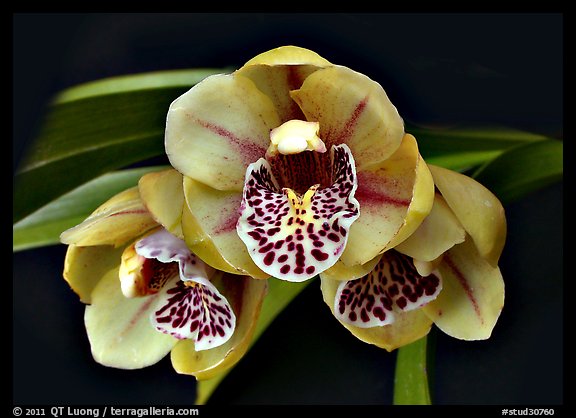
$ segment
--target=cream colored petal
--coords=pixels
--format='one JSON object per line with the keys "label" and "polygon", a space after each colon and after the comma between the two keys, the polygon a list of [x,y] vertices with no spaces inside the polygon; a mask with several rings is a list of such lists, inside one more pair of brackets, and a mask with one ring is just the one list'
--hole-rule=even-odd
{"label": "cream colored petal", "polygon": [[[416,180],[414,186],[412,199],[406,215],[404,223],[398,232],[394,237],[386,246],[382,252],[395,247],[413,234],[419,227],[429,214],[433,206],[434,198],[434,186],[432,176],[428,167],[421,156],[418,155],[416,174]],[[411,139],[415,142],[415,138],[413,136]],[[412,137],[408,133],[407,137]]]}
{"label": "cream colored petal", "polygon": [[430,262],[438,258],[446,251],[455,245],[464,241],[466,235],[465,231],[454,214],[440,194],[436,194],[431,212],[420,225],[416,231],[405,240],[394,248],[398,251],[420,261]]}
{"label": "cream colored petal", "polygon": [[140,199],[139,191],[137,187],[131,187],[113,196],[108,200],[102,204],[96,209],[92,212],[90,216],[94,216],[98,215],[102,213],[114,211],[116,208],[131,202],[136,201]]}
{"label": "cream colored petal", "polygon": [[90,304],[92,291],[105,274],[112,269],[120,265],[121,256],[123,251],[123,247],[117,248],[110,246],[99,246],[83,247],[70,245],[65,256],[63,276],[75,293],[79,295],[80,299],[83,303]]}
{"label": "cream colored petal", "polygon": [[236,315],[236,326],[233,336],[223,345],[212,349],[201,351],[195,351],[193,341],[189,340],[183,341],[172,350],[171,357],[173,366],[178,373],[193,375],[200,380],[208,379],[231,367],[241,359],[250,345],[267,287],[267,281],[261,280],[254,280],[249,277],[220,273],[211,280],[231,305]]}
{"label": "cream colored petal", "polygon": [[171,169],[152,173],[142,176],[138,184],[139,191],[142,201],[157,223],[161,225],[167,230],[182,240],[183,236],[181,225],[182,209],[184,204],[183,183],[183,177],[178,171]]}
{"label": "cream colored petal", "polygon": [[306,119],[300,108],[290,95],[290,91],[300,88],[304,80],[312,73],[319,68],[312,65],[285,65],[271,66],[262,64],[260,65],[251,65],[238,70],[235,74],[248,78],[254,82],[258,89],[268,96],[274,105],[282,123],[294,119],[301,120]]}
{"label": "cream colored petal", "polygon": [[92,294],[92,304],[86,307],[85,316],[85,324],[93,356],[97,362],[106,366],[127,369],[136,369],[146,367],[156,363],[168,354],[178,341],[174,338],[156,331],[150,321],[150,315],[157,299],[157,295],[139,298],[125,298],[120,289],[120,284],[117,267],[106,274],[95,288]]}
{"label": "cream colored petal", "polygon": [[249,66],[262,64],[271,66],[282,65],[305,65],[303,64],[313,65],[321,67],[331,65],[330,62],[323,58],[315,52],[304,48],[291,45],[280,47],[264,52],[249,60],[242,68],[243,69]]}
{"label": "cream colored petal", "polygon": [[233,75],[216,75],[208,77],[178,98],[171,105],[168,112],[165,139],[166,152],[171,163],[178,171],[185,175],[219,190],[242,190],[246,166],[264,156],[268,147],[270,131],[281,123],[273,103],[248,78]]}
{"label": "cream colored petal", "polygon": [[[421,309],[411,311],[395,313],[395,322],[389,325],[369,328],[361,328],[340,322],[346,328],[357,338],[362,341],[385,349],[391,351],[415,341],[428,334],[432,325],[432,321],[423,313]],[[321,288],[324,300],[334,314],[333,308],[337,290],[341,281],[327,279],[321,278]]]}
{"label": "cream colored petal", "polygon": [[184,209],[182,224],[185,240],[192,252],[214,268],[234,274],[245,274],[261,280],[270,277],[257,267],[251,259],[245,246],[238,236],[236,229],[236,224],[239,217],[239,211],[242,199],[242,192],[219,191],[190,178],[184,178],[184,192],[187,204]]}
{"label": "cream colored petal", "polygon": [[423,308],[424,312],[429,316],[442,331],[456,338],[464,340],[481,340],[489,338],[500,314],[504,304],[504,283],[499,268],[491,266],[484,258],[480,256],[472,240],[468,237],[464,243],[456,245],[445,254],[439,267],[439,271],[442,277],[443,289],[438,297]]}
{"label": "cream colored petal", "polygon": [[504,208],[496,196],[484,186],[475,180],[465,175],[441,167],[430,165],[430,169],[436,186],[464,228],[472,238],[481,256],[487,259],[493,266],[497,264],[505,243],[507,229]]}
{"label": "cream colored petal", "polygon": [[306,78],[301,88],[292,92],[292,96],[299,105],[309,121],[318,121],[320,125],[320,137],[325,143],[328,149],[333,145],[344,143],[348,145],[352,151],[359,172],[369,165],[381,162],[393,154],[400,145],[404,134],[403,121],[381,86],[369,78],[346,67],[335,66],[318,70]]}
{"label": "cream colored petal", "polygon": [[349,266],[366,263],[401,239],[405,239],[409,232],[415,229],[429,212],[433,203],[434,190],[430,175],[418,152],[417,144],[413,136],[407,134],[398,150],[387,160],[358,173],[358,188],[355,195],[360,204],[360,216],[351,227],[348,243],[340,261]]}
{"label": "cream colored petal", "polygon": [[137,188],[135,187],[112,198],[101,206],[82,223],[63,232],[60,237],[62,243],[80,246],[109,245],[119,246],[139,235],[158,225],[140,200]]}
{"label": "cream colored petal", "polygon": [[324,272],[320,273],[321,278],[339,281],[346,281],[360,278],[370,273],[379,262],[383,255],[381,254],[375,257],[371,260],[365,263],[352,266],[348,266],[341,261],[336,262],[336,264]]}

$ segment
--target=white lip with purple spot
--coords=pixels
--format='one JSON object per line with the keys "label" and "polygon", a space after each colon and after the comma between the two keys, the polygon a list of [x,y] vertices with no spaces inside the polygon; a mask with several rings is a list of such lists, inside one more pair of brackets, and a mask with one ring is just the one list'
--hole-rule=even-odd
{"label": "white lip with purple spot", "polygon": [[345,144],[331,147],[331,186],[321,188],[319,184],[311,186],[303,196],[299,196],[293,189],[280,187],[272,172],[270,164],[263,158],[248,167],[245,182],[241,215],[237,224],[237,231],[255,264],[271,276],[288,281],[299,282],[307,280],[334,265],[345,247],[347,241],[349,228],[358,217],[360,212],[359,204],[354,195],[357,185],[357,181],[354,160],[350,150]]}
{"label": "white lip with purple spot", "polygon": [[439,273],[435,272],[423,277],[419,274],[410,258],[393,250],[389,250],[369,274],[361,278],[340,283],[336,292],[334,307],[335,316],[342,322],[362,328],[389,325],[395,321],[395,311],[409,311],[419,308],[435,299],[442,289],[442,282]]}
{"label": "white lip with purple spot", "polygon": [[236,321],[235,315],[230,305],[226,299],[210,281],[208,277],[208,272],[212,273],[213,269],[205,264],[190,251],[184,242],[164,229],[160,230],[139,240],[135,246],[136,252],[143,257],[156,260],[162,263],[170,263],[177,262],[179,266],[178,273],[164,284],[158,295],[158,302],[151,316],[151,322],[157,330],[179,339],[194,339],[196,351],[209,349],[219,346],[228,341],[234,332]]}

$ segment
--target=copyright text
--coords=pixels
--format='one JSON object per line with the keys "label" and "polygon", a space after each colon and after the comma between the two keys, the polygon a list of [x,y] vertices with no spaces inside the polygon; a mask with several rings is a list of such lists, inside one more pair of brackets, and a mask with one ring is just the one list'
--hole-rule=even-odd
{"label": "copyright text", "polygon": [[51,416],[55,418],[66,417],[91,417],[95,418],[116,417],[135,417],[139,418],[151,416],[160,416],[173,417],[199,416],[199,410],[194,408],[156,407],[152,406],[148,407],[137,407],[139,408],[103,406],[105,407],[80,407],[58,406],[42,407],[31,408],[13,407],[13,416],[18,417],[22,416],[26,417],[37,416]]}

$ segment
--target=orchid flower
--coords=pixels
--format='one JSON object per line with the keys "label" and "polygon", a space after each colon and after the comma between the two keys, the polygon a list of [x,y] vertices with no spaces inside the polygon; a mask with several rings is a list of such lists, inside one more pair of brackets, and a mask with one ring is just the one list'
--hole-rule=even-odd
{"label": "orchid flower", "polygon": [[479,340],[489,338],[504,305],[504,283],[497,263],[504,246],[506,231],[506,221],[501,203],[490,191],[470,177],[447,169],[429,165],[437,190],[431,212],[412,235],[394,248],[384,253],[372,271],[366,275],[351,280],[341,281],[321,275],[323,296],[336,318],[354,335],[361,340],[389,350],[408,344],[428,334],[433,323],[448,335],[464,340]]}
{"label": "orchid flower", "polygon": [[170,352],[173,365],[178,372],[195,375],[199,379],[208,378],[233,365],[247,351],[266,289],[266,281],[258,281],[246,276],[232,275],[212,268],[191,252],[183,239],[180,223],[184,207],[183,180],[180,174],[172,169],[145,175],[140,180],[138,186],[117,194],[94,211],[85,221],[61,234],[61,241],[68,245],[63,276],[86,305],[85,324],[94,359],[105,366],[129,369],[141,368],[154,364]]}
{"label": "orchid flower", "polygon": [[415,137],[405,133],[403,121],[382,87],[368,77],[343,66],[333,64],[310,50],[292,46],[285,46],[260,54],[232,73],[209,76],[175,100],[168,110],[165,138],[166,153],[173,167],[184,175],[184,191],[188,210],[182,220],[183,235],[191,250],[211,266],[231,273],[301,282],[321,274],[341,280],[355,278],[372,270],[383,253],[405,240],[430,212],[434,199],[434,187],[431,173],[419,153]]}
{"label": "orchid flower", "polygon": [[497,262],[504,243],[505,221],[502,206],[496,197],[473,179],[452,171],[427,165],[419,154],[416,138],[404,130],[404,123],[382,87],[370,78],[343,66],[333,64],[309,50],[288,45],[260,54],[232,73],[210,76],[171,103],[168,113],[165,140],[166,152],[173,167],[183,174],[188,216],[182,220],[183,233],[191,249],[210,265],[225,271],[261,278],[272,277],[297,283],[320,275],[324,299],[338,319],[359,338],[392,351],[427,334],[433,322],[449,334],[462,339],[487,339],[503,306],[503,284]]}

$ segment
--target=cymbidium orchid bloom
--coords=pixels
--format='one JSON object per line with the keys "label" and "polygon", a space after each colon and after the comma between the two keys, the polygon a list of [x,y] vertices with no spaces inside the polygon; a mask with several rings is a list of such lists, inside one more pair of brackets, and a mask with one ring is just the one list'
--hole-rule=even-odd
{"label": "cymbidium orchid bloom", "polygon": [[234,73],[209,76],[173,102],[168,111],[165,140],[166,152],[173,167],[185,176],[184,185],[189,212],[182,222],[184,237],[190,248],[211,266],[228,272],[246,274],[256,278],[274,278],[296,282],[305,281],[321,273],[344,280],[369,272],[384,252],[406,239],[430,212],[434,198],[434,187],[430,172],[420,156],[414,137],[405,133],[402,119],[381,86],[369,78],[344,66],[335,65],[311,51],[299,47],[287,46],[268,51],[252,59]]}
{"label": "cymbidium orchid bloom", "polygon": [[504,304],[504,283],[497,263],[505,243],[506,225],[503,207],[497,198],[481,184],[462,174],[440,167],[430,166],[437,190],[431,212],[412,235],[394,248],[384,253],[374,269],[366,275],[348,281],[339,281],[321,275],[323,296],[336,318],[359,339],[390,351],[425,336],[430,330],[433,323],[449,335],[464,340],[489,339]]}
{"label": "cymbidium orchid bloom", "polygon": [[289,45],[260,54],[232,73],[210,76],[175,100],[168,111],[165,140],[166,152],[173,167],[184,175],[184,192],[188,210],[182,220],[182,232],[189,247],[212,267],[233,273],[298,282],[320,275],[324,298],[338,319],[360,339],[390,350],[409,343],[427,334],[433,322],[452,336],[464,339],[488,338],[503,305],[503,283],[497,263],[505,238],[505,221],[501,204],[491,193],[469,177],[437,167],[429,167],[420,156],[415,138],[404,130],[404,123],[382,87],[370,78],[341,65],[335,65],[311,51]]}
{"label": "cymbidium orchid bloom", "polygon": [[232,275],[212,268],[190,251],[183,239],[180,222],[185,207],[181,175],[173,169],[144,175],[140,180],[138,187],[129,189],[113,197],[93,212],[85,221],[61,234],[61,241],[69,245],[65,262],[64,277],[86,305],[85,324],[94,358],[103,365],[128,369],[145,367],[157,362],[170,352],[174,368],[181,373],[192,374],[199,378],[208,378],[236,362],[247,350],[266,289],[266,282],[239,275]]}

